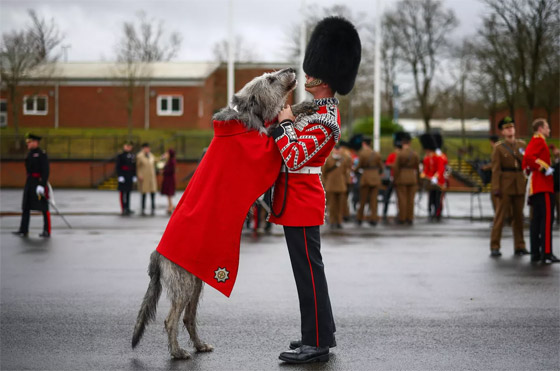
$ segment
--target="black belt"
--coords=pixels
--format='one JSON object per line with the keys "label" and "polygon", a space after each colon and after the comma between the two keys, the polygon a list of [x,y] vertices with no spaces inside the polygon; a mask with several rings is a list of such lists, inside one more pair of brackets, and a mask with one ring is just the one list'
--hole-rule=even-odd
{"label": "black belt", "polygon": [[523,169],[515,168],[506,168],[502,167],[501,170],[505,172],[521,172],[522,170]]}

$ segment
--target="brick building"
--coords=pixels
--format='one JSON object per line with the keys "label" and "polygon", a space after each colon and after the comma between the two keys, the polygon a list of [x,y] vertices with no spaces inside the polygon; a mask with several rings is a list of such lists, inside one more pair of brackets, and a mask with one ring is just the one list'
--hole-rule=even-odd
{"label": "brick building", "polygon": [[[87,63],[58,63],[34,70],[22,83],[18,90],[19,98],[23,100],[19,110],[19,126],[25,127],[74,128],[128,128],[127,104],[132,101],[131,120],[133,128],[158,129],[211,129],[211,118],[214,112],[226,105],[227,95],[227,74],[226,65],[217,63],[165,62],[145,64],[140,66],[130,84],[126,76],[127,68],[122,64],[98,62]],[[235,92],[254,77],[266,72],[291,67],[287,64],[271,63],[241,63],[235,65]],[[2,126],[9,126],[13,121],[7,90],[3,87],[0,93],[0,100],[2,111]]]}

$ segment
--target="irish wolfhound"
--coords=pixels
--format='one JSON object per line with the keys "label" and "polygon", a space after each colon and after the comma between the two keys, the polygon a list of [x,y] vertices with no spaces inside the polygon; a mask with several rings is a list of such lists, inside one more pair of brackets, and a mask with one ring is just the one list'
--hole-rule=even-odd
{"label": "irish wolfhound", "polygon": [[[191,341],[198,352],[205,352],[212,351],[213,347],[200,339],[197,332],[196,316],[198,303],[203,287],[203,283],[200,279],[166,258],[155,250],[151,255],[148,270],[150,281],[138,314],[132,340],[132,348],[136,347],[142,336],[146,326],[149,322],[155,319],[157,304],[162,291],[162,284],[166,287],[168,296],[171,301],[171,308],[165,322],[165,326],[168,336],[168,345],[171,356],[178,359],[187,359],[191,357],[190,353],[178,345],[178,325],[181,314],[183,313],[183,322],[190,336]],[[231,104],[214,115],[214,119],[220,121],[237,120],[244,123],[247,128],[257,130],[264,134],[266,130],[264,123],[273,121],[285,104],[288,94],[296,87],[296,75],[294,69],[287,69],[272,73],[266,73],[252,80],[239,91],[233,98]],[[313,103],[304,103],[292,107],[295,116],[302,117],[316,112],[317,108]]]}

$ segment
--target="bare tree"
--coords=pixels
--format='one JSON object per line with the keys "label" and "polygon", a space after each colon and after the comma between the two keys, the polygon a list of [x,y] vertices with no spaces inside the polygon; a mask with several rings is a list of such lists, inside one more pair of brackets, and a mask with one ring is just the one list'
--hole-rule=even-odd
{"label": "bare tree", "polygon": [[461,133],[463,146],[466,142],[465,114],[468,98],[467,93],[469,78],[470,78],[473,64],[472,57],[472,46],[470,42],[464,39],[462,43],[454,48],[452,53],[456,62],[456,70],[451,69],[451,74],[453,77],[453,99],[459,110],[459,114],[461,122]]}
{"label": "bare tree", "polygon": [[0,76],[8,91],[9,99],[9,104],[11,108],[15,133],[19,137],[19,113],[21,109],[21,101],[19,91],[19,87],[22,81],[29,75],[30,71],[40,65],[56,61],[58,57],[55,51],[62,41],[63,37],[53,19],[48,22],[38,16],[34,10],[29,10],[28,13],[33,23],[23,30],[7,32],[2,35],[2,44],[0,48]]}
{"label": "bare tree", "polygon": [[391,35],[399,51],[400,57],[405,64],[410,68],[414,81],[415,93],[425,126],[426,131],[430,131],[430,121],[437,103],[437,98],[434,92],[434,84],[440,58],[449,45],[448,39],[451,31],[456,27],[458,23],[452,10],[443,8],[441,1],[435,0],[403,0],[396,4],[395,10],[387,13],[386,22],[386,29]]}
{"label": "bare tree", "polygon": [[[259,56],[255,49],[252,45],[248,45],[244,38],[238,34],[234,39],[235,51],[234,60],[238,62],[251,62],[257,60]],[[228,58],[228,40],[222,40],[214,44],[213,51],[214,56],[216,60],[221,63],[223,62],[227,62]]]}
{"label": "bare tree", "polygon": [[167,61],[175,57],[180,47],[182,40],[179,34],[175,32],[171,33],[167,41],[163,41],[164,31],[162,21],[157,22],[153,19],[148,19],[144,12],[138,12],[136,22],[124,22],[120,39],[116,46],[116,50],[118,66],[116,72],[118,76],[123,82],[126,91],[125,98],[126,103],[128,135],[132,138],[132,116],[134,108],[138,99],[136,92],[142,81],[143,80],[148,80],[151,73],[149,63],[160,61]]}
{"label": "bare tree", "polygon": [[539,0],[485,0],[491,11],[490,17],[494,18],[496,31],[511,46],[510,53],[510,62],[516,69],[520,79],[520,83],[527,109],[528,122],[532,122],[532,116],[537,100],[537,83],[542,77],[542,73],[545,68],[545,54],[553,50],[553,45],[557,45],[560,37],[560,24],[559,19],[560,5],[559,1]]}

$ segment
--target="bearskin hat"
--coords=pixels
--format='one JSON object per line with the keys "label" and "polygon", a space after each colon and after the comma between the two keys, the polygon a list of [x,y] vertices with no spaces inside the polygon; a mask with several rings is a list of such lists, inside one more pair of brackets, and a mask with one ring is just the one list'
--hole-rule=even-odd
{"label": "bearskin hat", "polygon": [[443,138],[441,134],[439,133],[434,133],[432,135],[434,139],[436,144],[436,148],[437,148],[441,149],[443,145]]}
{"label": "bearskin hat", "polygon": [[436,146],[436,142],[434,138],[431,134],[427,133],[423,134],[419,137],[423,149],[435,151],[437,147]]}
{"label": "bearskin hat", "polygon": [[404,134],[408,134],[404,132],[395,132],[393,135],[393,146],[398,148],[402,148],[402,141]]}
{"label": "bearskin hat", "polygon": [[352,149],[356,150],[356,151],[362,148],[363,136],[362,134],[356,134],[352,136],[349,141],[349,147]]}
{"label": "bearskin hat", "polygon": [[303,66],[305,73],[310,76],[321,79],[329,85],[333,91],[342,95],[348,94],[353,89],[361,58],[361,43],[358,33],[353,25],[347,20],[341,17],[327,17],[320,21],[316,26],[312,33],[308,44],[306,48]]}

